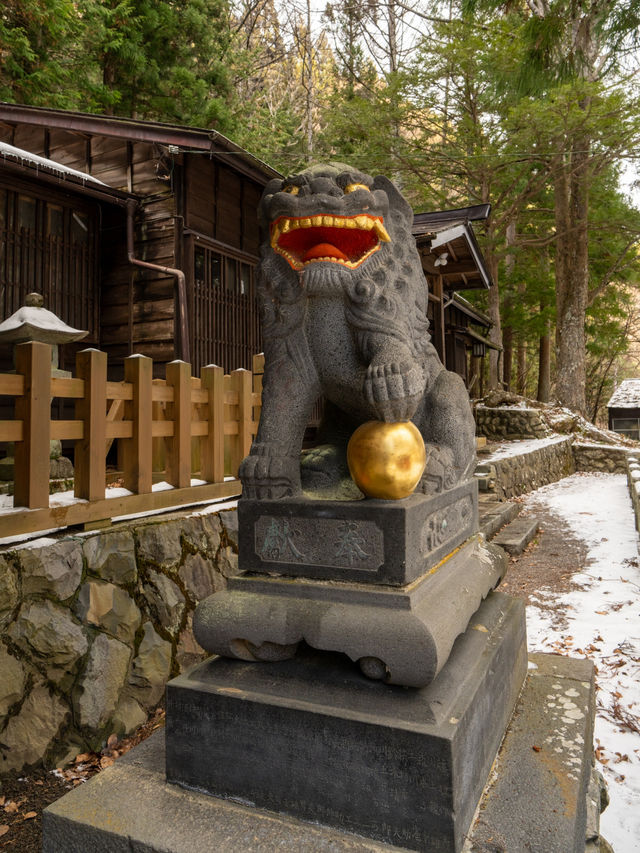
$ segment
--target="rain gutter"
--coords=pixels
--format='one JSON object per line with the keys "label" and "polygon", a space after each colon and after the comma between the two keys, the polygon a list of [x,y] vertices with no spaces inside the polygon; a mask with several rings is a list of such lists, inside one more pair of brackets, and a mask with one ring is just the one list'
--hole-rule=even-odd
{"label": "rain gutter", "polygon": [[135,266],[173,276],[176,280],[178,296],[178,319],[179,355],[180,359],[186,362],[190,362],[190,353],[187,308],[186,277],[182,270],[155,264],[135,258],[134,243],[134,212],[137,207],[137,202],[130,198],[127,202],[127,255],[129,263]]}

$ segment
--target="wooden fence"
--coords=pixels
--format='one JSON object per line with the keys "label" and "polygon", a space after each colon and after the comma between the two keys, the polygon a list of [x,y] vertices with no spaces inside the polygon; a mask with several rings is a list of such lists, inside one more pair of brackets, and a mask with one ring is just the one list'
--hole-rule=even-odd
{"label": "wooden fence", "polygon": [[[238,466],[250,449],[260,416],[262,356],[254,358],[255,378],[250,371],[238,370],[224,376],[222,367],[204,366],[200,378],[192,377],[190,365],[177,360],[166,365],[166,380],[153,380],[153,360],[136,354],[125,359],[124,382],[107,381],[107,354],[94,349],[85,349],[77,354],[75,378],[52,378],[50,346],[40,343],[25,343],[16,347],[16,374],[0,374],[0,394],[15,398],[15,418],[0,422],[0,442],[15,442],[14,508],[0,513],[0,537],[78,524],[91,526],[110,518],[239,495]],[[49,497],[49,460],[51,439],[74,440],[75,501],[63,503]],[[106,454],[113,441],[118,441],[119,475],[128,494],[110,498],[106,483]],[[74,420],[51,419],[51,399],[61,397],[75,400]],[[162,460],[164,471],[154,471],[153,460]],[[154,491],[153,482],[163,480],[169,485]],[[206,482],[192,486],[192,477]]]}

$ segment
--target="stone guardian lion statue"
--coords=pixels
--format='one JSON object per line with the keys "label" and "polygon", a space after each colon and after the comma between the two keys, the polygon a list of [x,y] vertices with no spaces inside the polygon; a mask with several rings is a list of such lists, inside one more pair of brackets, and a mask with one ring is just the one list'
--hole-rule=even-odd
{"label": "stone guardian lion statue", "polygon": [[[427,466],[417,490],[427,495],[447,490],[471,474],[475,458],[474,423],[463,379],[444,368],[428,336],[427,286],[411,229],[413,218],[412,209],[392,182],[381,175],[374,178],[340,163],[314,167],[284,180],[271,180],[260,201],[261,257],[256,276],[262,312],[265,355],[262,413],[258,435],[240,470],[245,497],[261,499],[283,499],[348,479],[345,447],[352,432],[369,419],[390,422],[412,420],[421,432],[427,449]],[[316,400],[322,395],[326,403],[317,448],[301,456],[302,438]]]}

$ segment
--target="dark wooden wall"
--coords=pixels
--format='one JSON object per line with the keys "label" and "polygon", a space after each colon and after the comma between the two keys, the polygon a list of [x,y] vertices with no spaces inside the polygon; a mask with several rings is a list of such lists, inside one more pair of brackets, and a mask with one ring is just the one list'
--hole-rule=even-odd
{"label": "dark wooden wall", "polygon": [[[205,153],[171,153],[167,146],[143,141],[22,125],[0,125],[0,140],[90,174],[114,188],[131,192],[142,198],[142,209],[136,219],[135,257],[162,266],[185,270],[189,302],[192,361],[195,368],[214,361],[229,371],[239,367],[251,368],[251,355],[262,348],[253,287],[253,271],[258,255],[257,207],[262,189],[260,183]],[[122,364],[123,358],[132,353],[146,354],[156,360],[158,376],[165,374],[162,365],[176,357],[175,343],[176,293],[174,276],[134,268],[126,258],[125,210],[103,205],[100,222],[99,299],[91,337],[109,354],[111,364]],[[200,263],[202,252],[219,255],[224,273],[220,290],[212,279],[195,281],[196,262]],[[61,315],[67,323],[72,318]]]}

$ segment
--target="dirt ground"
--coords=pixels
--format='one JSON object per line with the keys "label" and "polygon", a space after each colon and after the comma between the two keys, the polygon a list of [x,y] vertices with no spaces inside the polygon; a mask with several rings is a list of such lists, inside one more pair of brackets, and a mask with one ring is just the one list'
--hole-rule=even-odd
{"label": "dirt ground", "polygon": [[79,755],[73,765],[61,771],[49,771],[42,769],[23,775],[15,773],[0,778],[0,850],[6,850],[12,853],[42,853],[42,811],[48,805],[63,796],[76,785],[81,784],[104,768],[112,765],[117,758],[139,743],[164,724],[164,710],[158,709],[148,722],[129,737],[118,741],[114,734],[100,753],[88,753]]}
{"label": "dirt ground", "polygon": [[[102,752],[80,755],[69,769],[55,773],[39,769],[23,776],[16,774],[0,779],[0,849],[13,853],[40,853],[42,841],[41,814],[43,809],[76,785],[81,784],[102,769],[111,765],[122,754],[143,740],[164,723],[164,713],[160,708],[149,722],[130,737],[118,742],[113,736]],[[511,558],[508,572],[500,587],[501,591],[524,599],[529,603],[541,588],[550,588],[559,593],[568,592],[573,586],[571,578],[584,564],[586,549],[552,513],[536,509],[535,516],[540,521],[540,529],[536,538],[520,556]],[[559,611],[558,620],[561,626],[562,615]]]}
{"label": "dirt ground", "polygon": [[[577,587],[571,578],[584,567],[587,549],[584,543],[576,539],[566,524],[550,511],[537,507],[532,511],[523,511],[521,517],[529,516],[539,521],[539,529],[535,538],[521,555],[510,558],[509,568],[505,577],[499,588],[505,593],[524,599],[527,604],[532,603],[540,589],[553,589],[559,596]],[[557,613],[558,627],[562,627],[562,613],[560,608]],[[553,605],[545,599],[545,610],[553,610]]]}

